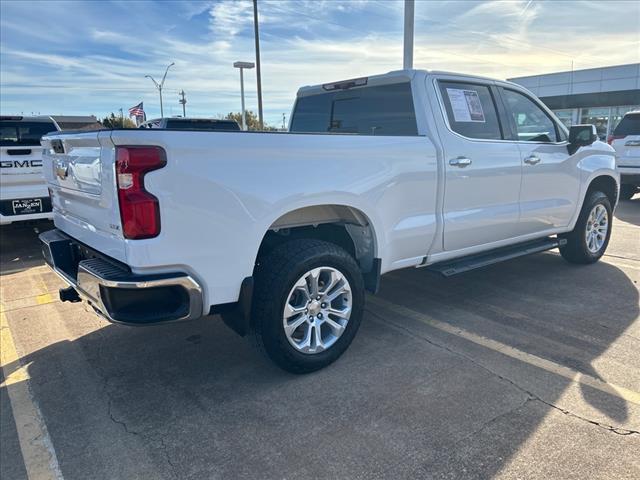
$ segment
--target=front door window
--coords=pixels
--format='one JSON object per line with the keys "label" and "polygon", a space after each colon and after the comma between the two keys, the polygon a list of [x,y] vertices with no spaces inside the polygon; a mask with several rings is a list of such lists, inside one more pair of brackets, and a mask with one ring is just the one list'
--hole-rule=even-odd
{"label": "front door window", "polygon": [[518,141],[545,142],[555,142],[559,141],[557,136],[555,124],[549,115],[530,99],[526,96],[514,90],[504,89],[504,97],[511,113]]}

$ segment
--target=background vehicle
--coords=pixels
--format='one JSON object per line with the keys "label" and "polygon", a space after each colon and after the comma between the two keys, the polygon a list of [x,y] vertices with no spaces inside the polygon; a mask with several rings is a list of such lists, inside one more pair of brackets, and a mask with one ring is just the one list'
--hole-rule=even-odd
{"label": "background vehicle", "polygon": [[46,184],[42,175],[42,150],[40,139],[45,133],[62,130],[93,129],[101,128],[95,117],[55,116],[35,116],[31,117],[13,116],[2,116],[0,120],[0,224],[7,224],[18,221],[51,218],[51,205]]}
{"label": "background vehicle", "polygon": [[237,122],[230,120],[199,118],[191,118],[174,117],[170,118],[162,118],[149,120],[141,124],[138,128],[157,129],[182,130],[200,130],[209,131],[228,130],[237,131],[241,130]]}
{"label": "background vehicle", "polygon": [[640,111],[627,112],[608,139],[608,143],[613,147],[616,152],[617,166],[621,176],[620,198],[626,200],[631,199],[633,195],[640,191]]}
{"label": "background vehicle", "polygon": [[[512,83],[458,74],[408,70],[299,89],[288,133],[174,131],[162,129],[101,131],[93,134],[51,134],[44,138],[47,181],[53,193],[55,230],[41,234],[46,261],[72,286],[60,292],[62,300],[86,300],[102,315],[115,323],[144,324],[192,319],[208,313],[221,313],[226,323],[240,334],[252,333],[261,347],[281,368],[300,373],[319,369],[338,358],[354,338],[363,313],[365,290],[376,292],[381,273],[407,267],[427,267],[448,276],[522,255],[558,247],[568,262],[593,263],[604,254],[611,232],[612,211],[617,201],[619,180],[613,148],[597,139],[593,125],[574,125],[570,131],[529,91]],[[75,175],[80,164],[94,171],[80,179]]]}

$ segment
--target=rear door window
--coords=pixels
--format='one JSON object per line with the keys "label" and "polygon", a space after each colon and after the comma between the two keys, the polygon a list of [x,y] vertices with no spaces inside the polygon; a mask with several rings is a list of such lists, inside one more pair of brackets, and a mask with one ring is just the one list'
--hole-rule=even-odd
{"label": "rear door window", "polygon": [[418,134],[413,100],[410,82],[350,89],[318,94],[298,98],[292,119],[290,132],[313,132],[392,136],[414,136]]}
{"label": "rear door window", "polygon": [[501,126],[498,117],[495,101],[489,86],[471,83],[444,81],[439,81],[439,85],[450,127],[455,132],[468,138],[497,140],[503,138]]}
{"label": "rear door window", "polygon": [[0,146],[35,146],[40,145],[40,140],[43,135],[57,130],[53,123],[47,122],[4,121],[0,121]]}
{"label": "rear door window", "polygon": [[626,114],[614,130],[613,135],[615,136],[640,135],[640,113],[634,113],[632,114]]}

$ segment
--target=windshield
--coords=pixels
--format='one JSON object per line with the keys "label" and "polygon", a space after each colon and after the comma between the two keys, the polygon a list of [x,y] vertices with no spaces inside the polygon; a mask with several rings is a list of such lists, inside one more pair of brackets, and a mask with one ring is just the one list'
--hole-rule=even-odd
{"label": "windshield", "polygon": [[47,122],[4,121],[0,121],[0,146],[35,146],[40,145],[40,140],[43,135],[57,130],[53,123]]}

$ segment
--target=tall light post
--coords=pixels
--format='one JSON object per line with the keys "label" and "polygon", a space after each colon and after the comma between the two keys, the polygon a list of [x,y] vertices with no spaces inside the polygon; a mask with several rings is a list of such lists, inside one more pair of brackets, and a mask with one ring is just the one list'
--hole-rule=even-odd
{"label": "tall light post", "polygon": [[232,65],[240,70],[240,77],[241,99],[241,108],[242,126],[242,130],[247,130],[246,120],[245,105],[244,90],[244,86],[243,69],[251,69],[255,67],[255,64],[251,62],[247,62],[237,61]]}
{"label": "tall light post", "polygon": [[154,84],[155,85],[159,92],[160,103],[161,113],[161,118],[163,118],[163,108],[162,95],[162,91],[164,84],[169,68],[176,64],[173,62],[167,66],[161,81],[159,84],[152,76],[148,75],[145,75],[145,78],[147,78],[151,79]]}
{"label": "tall light post", "polygon": [[405,0],[404,9],[404,46],[403,69],[413,69],[413,56],[414,34],[414,0]]}
{"label": "tall light post", "polygon": [[254,33],[255,41],[256,59],[257,69],[256,73],[257,83],[258,116],[260,130],[263,130],[264,127],[263,116],[262,95],[261,78],[260,47],[259,38],[258,15],[258,11],[257,0],[253,0],[254,24]]}

